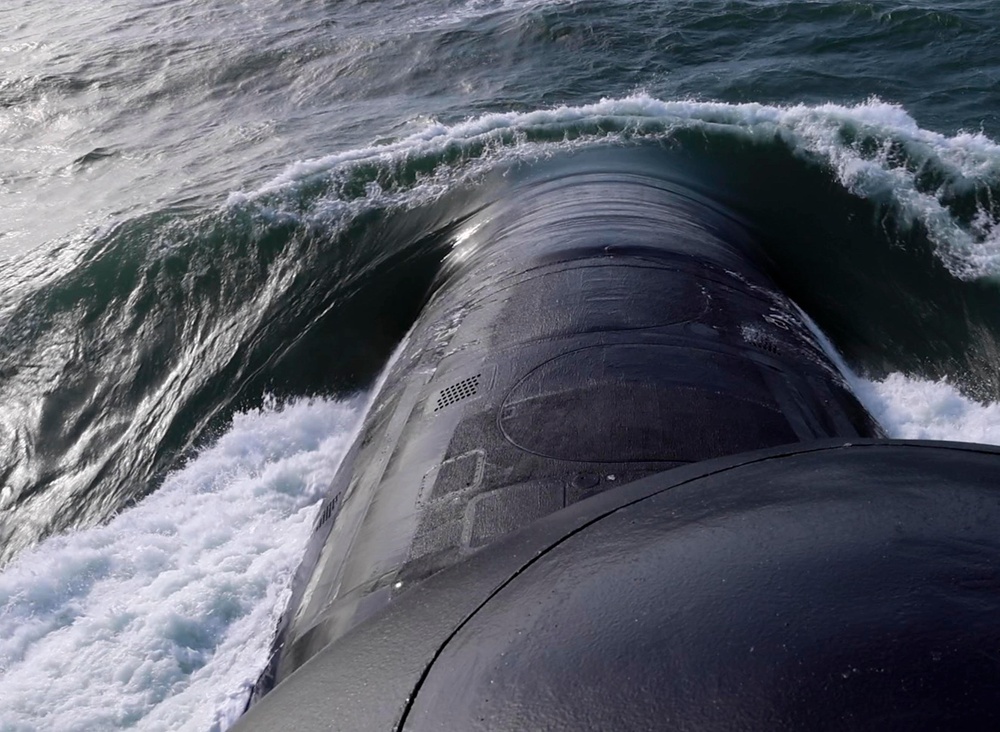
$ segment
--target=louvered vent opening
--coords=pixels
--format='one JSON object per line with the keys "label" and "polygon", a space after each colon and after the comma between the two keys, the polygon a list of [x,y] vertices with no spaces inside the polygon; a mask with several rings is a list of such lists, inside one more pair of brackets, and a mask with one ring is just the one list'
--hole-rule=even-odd
{"label": "louvered vent opening", "polygon": [[318,517],[315,526],[318,528],[324,525],[336,513],[340,500],[339,494],[326,505]]}
{"label": "louvered vent opening", "polygon": [[438,396],[434,412],[438,411],[457,402],[475,395],[478,391],[481,374],[476,375],[462,380],[453,385],[442,390]]}

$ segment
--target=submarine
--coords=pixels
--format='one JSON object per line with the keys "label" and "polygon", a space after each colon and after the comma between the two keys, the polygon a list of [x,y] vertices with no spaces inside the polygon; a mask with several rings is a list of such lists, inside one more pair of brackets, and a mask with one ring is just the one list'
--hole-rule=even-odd
{"label": "submarine", "polygon": [[1000,451],[988,446],[888,439],[849,388],[836,356],[807,315],[778,288],[753,228],[725,206],[676,180],[641,169],[578,168],[530,181],[462,220],[425,306],[383,374],[366,417],[321,505],[267,664],[234,731],[295,731],[868,730],[997,729],[1000,713]]}

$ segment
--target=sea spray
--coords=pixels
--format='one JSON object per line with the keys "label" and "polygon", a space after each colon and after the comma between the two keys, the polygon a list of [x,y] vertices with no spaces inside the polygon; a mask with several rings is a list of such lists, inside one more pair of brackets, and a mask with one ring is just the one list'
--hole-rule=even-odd
{"label": "sea spray", "polygon": [[363,397],[343,401],[306,399],[237,414],[229,432],[168,478],[160,490],[102,526],[54,537],[18,557],[0,576],[0,727],[4,730],[93,730],[97,729],[190,730],[224,729],[242,710],[247,690],[266,661],[276,621],[286,604],[290,581],[311,530],[316,504],[328,486],[363,414]]}

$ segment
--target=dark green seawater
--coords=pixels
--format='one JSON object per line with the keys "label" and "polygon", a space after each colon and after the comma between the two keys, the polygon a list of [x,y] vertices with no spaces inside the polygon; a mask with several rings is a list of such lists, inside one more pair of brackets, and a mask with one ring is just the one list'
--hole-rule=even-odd
{"label": "dark green seawater", "polygon": [[0,730],[223,729],[232,722],[267,655],[269,636],[321,495],[364,407],[365,395],[422,306],[436,273],[474,210],[505,195],[518,180],[592,151],[623,164],[637,154],[735,211],[761,239],[776,279],[843,353],[858,393],[891,434],[1000,443],[1000,6],[993,2],[673,1],[425,0],[421,2],[268,0],[116,0],[75,3],[11,0],[0,13],[0,566]]}

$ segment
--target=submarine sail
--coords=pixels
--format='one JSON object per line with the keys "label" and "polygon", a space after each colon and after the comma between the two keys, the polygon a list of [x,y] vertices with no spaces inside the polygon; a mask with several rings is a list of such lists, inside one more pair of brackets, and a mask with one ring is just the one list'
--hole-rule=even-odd
{"label": "submarine sail", "polygon": [[888,441],[849,389],[798,309],[769,278],[765,256],[738,217],[680,185],[642,172],[577,172],[527,185],[464,221],[428,303],[402,345],[322,506],[265,671],[236,730],[296,730],[826,728],[895,724],[982,719],[974,702],[995,693],[989,663],[961,665],[979,644],[1000,641],[993,618],[998,606],[996,522],[1000,502],[991,482],[1000,464],[992,449]]}

